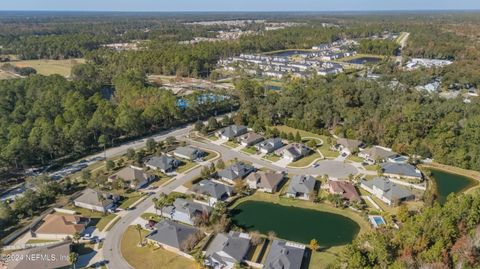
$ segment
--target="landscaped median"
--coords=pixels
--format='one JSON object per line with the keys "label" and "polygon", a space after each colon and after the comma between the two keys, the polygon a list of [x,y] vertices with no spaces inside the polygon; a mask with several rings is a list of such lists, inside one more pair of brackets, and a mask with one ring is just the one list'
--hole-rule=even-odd
{"label": "landscaped median", "polygon": [[143,229],[141,231],[141,238],[135,226],[129,226],[123,235],[121,243],[121,252],[124,259],[133,267],[137,269],[165,268],[172,269],[197,269],[195,262],[179,255],[161,248],[148,246],[141,247],[137,246],[142,238],[142,241],[149,232]]}

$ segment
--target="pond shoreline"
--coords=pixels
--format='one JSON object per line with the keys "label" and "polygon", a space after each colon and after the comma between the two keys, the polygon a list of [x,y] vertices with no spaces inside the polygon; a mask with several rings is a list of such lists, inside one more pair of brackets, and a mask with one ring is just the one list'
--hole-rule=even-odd
{"label": "pond shoreline", "polygon": [[458,167],[443,164],[437,163],[429,163],[425,164],[425,163],[420,165],[420,168],[430,170],[438,170],[443,172],[461,176],[468,178],[475,182],[475,184],[461,191],[461,192],[468,193],[475,190],[480,188],[480,172],[472,170],[469,170]]}

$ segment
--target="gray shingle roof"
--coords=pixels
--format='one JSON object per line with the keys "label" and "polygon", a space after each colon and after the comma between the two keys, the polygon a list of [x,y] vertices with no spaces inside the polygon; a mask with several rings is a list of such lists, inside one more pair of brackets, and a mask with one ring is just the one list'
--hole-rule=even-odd
{"label": "gray shingle roof", "polygon": [[303,245],[295,244],[282,240],[275,239],[272,243],[264,264],[264,269],[301,269],[302,261],[304,256],[305,248]]}
{"label": "gray shingle roof", "polygon": [[250,165],[240,162],[238,162],[218,172],[219,177],[226,178],[232,180],[238,178],[242,178],[246,176],[255,169],[254,168],[254,167]]}
{"label": "gray shingle roof", "polygon": [[410,191],[403,187],[396,185],[386,178],[382,177],[377,177],[373,179],[368,181],[364,180],[361,181],[361,184],[373,189],[373,187],[374,187],[383,191],[383,197],[384,197],[391,201],[400,200],[404,199],[405,198],[413,196],[413,195]]}
{"label": "gray shingle roof", "polygon": [[315,190],[316,179],[314,177],[310,176],[297,175],[292,178],[288,188],[287,193],[294,194],[294,195],[298,193],[304,193],[308,194]]}
{"label": "gray shingle roof", "polygon": [[177,154],[183,156],[187,156],[192,159],[194,159],[205,154],[205,152],[197,148],[189,146],[184,146],[186,147],[179,147],[174,150],[174,154]]}
{"label": "gray shingle roof", "polygon": [[257,148],[265,150],[269,152],[273,151],[283,146],[283,143],[281,139],[279,138],[271,138],[257,144],[256,146]]}
{"label": "gray shingle roof", "polygon": [[173,158],[163,155],[161,156],[155,156],[150,158],[146,163],[147,165],[158,168],[159,169],[167,171],[171,170],[177,167],[180,163],[179,161]]}
{"label": "gray shingle roof", "polygon": [[152,240],[178,249],[182,249],[182,243],[191,235],[197,233],[198,229],[191,226],[186,225],[178,223],[168,220],[163,220],[155,225],[155,230],[146,237]]}
{"label": "gray shingle roof", "polygon": [[[90,188],[86,188],[79,197],[74,200],[78,202],[79,202],[96,206],[105,207],[109,205],[115,201],[111,199],[113,195],[108,193],[96,190]],[[100,197],[104,197],[104,201],[101,201]]]}
{"label": "gray shingle roof", "polygon": [[374,146],[370,148],[363,151],[368,154],[371,158],[376,159],[385,159],[392,156],[398,154],[394,152],[386,150],[376,146]]}
{"label": "gray shingle roof", "polygon": [[337,143],[343,146],[351,151],[355,151],[356,150],[362,145],[362,141],[358,140],[342,138],[338,138],[337,141]]}
{"label": "gray shingle roof", "polygon": [[250,240],[247,234],[240,233],[231,231],[231,232],[227,234],[225,233],[217,234],[208,247],[205,255],[208,259],[209,256],[214,256],[215,259],[221,261],[225,259],[225,257],[218,255],[219,252],[223,252],[232,257],[234,259],[228,259],[228,262],[233,263],[242,261],[248,252],[250,245]]}
{"label": "gray shingle roof", "polygon": [[383,163],[382,162],[381,167],[384,173],[389,174],[395,174],[400,176],[404,176],[421,178],[422,176],[421,172],[414,167],[413,165],[405,163],[394,163],[386,162],[388,163]]}
{"label": "gray shingle roof", "polygon": [[259,171],[261,172],[252,173],[247,177],[247,181],[255,182],[256,183],[258,187],[264,188],[275,189],[278,185],[283,179],[283,175],[278,173]]}
{"label": "gray shingle roof", "polygon": [[174,202],[172,206],[167,207],[163,208],[168,212],[168,210],[173,210],[184,213],[190,216],[191,217],[195,216],[197,214],[201,214],[202,212],[206,212],[210,213],[212,209],[212,208],[206,205],[202,204],[192,201],[181,198],[177,198]]}
{"label": "gray shingle roof", "polygon": [[[68,257],[69,253],[71,252],[70,247],[70,241],[65,241],[67,242],[62,242],[45,246],[41,246],[13,252],[11,256],[20,257],[25,257],[22,259],[12,259],[7,263],[5,268],[10,269],[28,269],[37,268],[39,269],[70,268],[71,264],[68,259],[61,259],[58,257]],[[34,256],[39,254],[41,257],[54,255],[56,258],[55,260],[51,259],[38,259],[38,255],[36,259],[27,259],[27,256]]]}
{"label": "gray shingle roof", "polygon": [[192,187],[192,191],[193,191],[200,194],[207,195],[208,195],[217,199],[221,199],[224,197],[228,197],[229,193],[233,193],[233,188],[227,185],[214,182],[210,180],[202,180],[196,184]]}
{"label": "gray shingle roof", "polygon": [[229,126],[224,128],[219,131],[220,134],[229,138],[232,138],[238,136],[247,132],[247,127],[242,125],[231,125]]}

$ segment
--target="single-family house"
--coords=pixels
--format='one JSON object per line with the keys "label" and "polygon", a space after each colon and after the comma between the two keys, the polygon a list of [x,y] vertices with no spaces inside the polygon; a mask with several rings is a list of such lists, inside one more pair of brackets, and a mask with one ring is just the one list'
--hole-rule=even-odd
{"label": "single-family house", "polygon": [[363,142],[359,140],[350,139],[342,138],[338,138],[336,148],[340,151],[348,154],[349,155],[354,153],[358,151],[358,150],[363,144]]}
{"label": "single-family house", "polygon": [[224,128],[217,131],[216,134],[219,137],[223,139],[229,140],[234,139],[234,138],[247,133],[247,127],[242,125],[231,125],[229,126]]}
{"label": "single-family house", "polygon": [[36,238],[44,239],[59,240],[63,240],[69,238],[73,238],[74,234],[78,233],[81,234],[83,233],[89,221],[88,218],[84,218],[79,215],[68,214],[52,213],[45,216],[32,230],[32,236]]}
{"label": "single-family house", "polygon": [[256,169],[252,166],[241,162],[238,162],[218,172],[218,176],[223,180],[231,184],[235,184],[235,180],[242,179],[255,170]]}
{"label": "single-family house", "polygon": [[209,205],[214,205],[218,201],[223,201],[234,194],[233,187],[210,180],[203,180],[193,185],[192,192],[202,196],[208,200]]}
{"label": "single-family house", "polygon": [[71,263],[68,258],[71,251],[71,241],[67,240],[56,243],[30,248],[28,248],[14,252],[9,255],[12,258],[8,260],[3,268],[10,269],[30,269],[34,268],[49,269],[67,269],[71,268]]}
{"label": "single-family house", "polygon": [[415,198],[414,194],[413,194],[408,190],[405,187],[399,186],[384,177],[377,177],[369,181],[361,180],[360,187],[364,189],[378,198],[384,202],[389,205],[396,205],[403,201],[410,200]]}
{"label": "single-family house", "polygon": [[225,269],[229,269],[234,268],[235,264],[242,262],[245,258],[249,250],[250,246],[250,238],[249,234],[236,232],[231,231],[229,234],[223,233],[217,234],[208,246],[205,252],[205,264],[212,268]]}
{"label": "single-family house", "polygon": [[392,156],[396,155],[398,154],[394,152],[386,148],[385,148],[378,146],[374,146],[367,149],[363,150],[358,153],[358,156],[365,159],[365,161],[369,162],[370,163],[382,162]]}
{"label": "single-family house", "polygon": [[188,240],[193,240],[192,238],[196,238],[195,240],[202,238],[197,234],[202,232],[194,227],[169,220],[163,220],[155,225],[154,230],[150,234],[146,236],[146,240],[149,241],[170,251],[175,252],[181,251],[182,252],[186,250],[185,243]]}
{"label": "single-family house", "polygon": [[162,208],[162,216],[170,219],[192,225],[196,224],[195,223],[195,219],[200,216],[204,215],[209,216],[212,210],[211,207],[194,201],[188,200],[181,198],[177,198],[171,206],[167,206]]}
{"label": "single-family house", "polygon": [[311,151],[311,149],[300,143],[292,143],[276,151],[276,154],[282,156],[282,158],[291,162],[295,161],[303,157],[308,155]]}
{"label": "single-family house", "polygon": [[279,138],[271,138],[269,139],[268,139],[256,144],[255,147],[256,149],[261,151],[263,153],[270,153],[278,149],[283,146],[283,143],[281,139]]}
{"label": "single-family house", "polygon": [[249,133],[242,135],[238,137],[238,141],[241,145],[246,146],[252,146],[264,140],[264,137],[258,133],[250,132]]}
{"label": "single-family house", "polygon": [[328,187],[328,191],[332,194],[337,194],[341,196],[344,199],[350,202],[355,202],[360,201],[360,196],[357,191],[355,187],[352,183],[348,181],[334,180],[328,180],[327,187]]}
{"label": "single-family house", "polygon": [[116,202],[120,199],[119,195],[114,194],[89,188],[87,188],[82,192],[80,196],[73,200],[75,206],[105,213],[106,212],[114,207]]}
{"label": "single-family house", "polygon": [[286,192],[286,196],[289,197],[301,199],[306,200],[310,199],[311,197],[315,192],[317,181],[314,177],[310,176],[301,175],[297,175],[292,178],[288,188]]}
{"label": "single-family house", "polygon": [[129,166],[122,169],[108,178],[108,182],[114,182],[121,179],[125,181],[131,188],[138,189],[144,186],[155,179],[155,175],[145,172],[142,168],[131,166]]}
{"label": "single-family house", "polygon": [[406,163],[397,163],[385,162],[380,165],[382,171],[384,175],[389,177],[396,178],[406,178],[411,179],[422,180],[422,174],[420,170],[419,170],[414,166],[410,164]]}
{"label": "single-family house", "polygon": [[302,263],[305,253],[305,247],[304,245],[287,241],[278,239],[274,239],[270,247],[264,263],[263,269],[301,269]]}
{"label": "single-family house", "polygon": [[271,193],[278,191],[279,185],[283,181],[284,177],[282,174],[278,173],[260,171],[253,173],[249,174],[246,178],[247,183],[250,189],[256,189],[260,191]]}
{"label": "single-family house", "polygon": [[174,158],[170,157],[166,155],[163,155],[159,156],[154,156],[148,159],[145,163],[146,166],[154,170],[158,170],[162,172],[163,173],[169,173],[174,171],[181,163],[180,161]]}
{"label": "single-family house", "polygon": [[179,158],[186,159],[191,161],[202,158],[206,155],[206,152],[199,149],[195,147],[189,146],[185,146],[183,147],[179,147],[174,150],[173,153],[174,156]]}

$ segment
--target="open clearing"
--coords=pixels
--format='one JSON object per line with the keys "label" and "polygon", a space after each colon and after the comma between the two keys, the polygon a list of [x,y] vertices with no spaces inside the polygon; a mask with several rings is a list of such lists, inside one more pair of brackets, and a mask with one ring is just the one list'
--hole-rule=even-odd
{"label": "open clearing", "polygon": [[46,76],[56,74],[66,77],[69,77],[71,74],[71,70],[74,65],[85,63],[85,59],[80,58],[76,59],[56,60],[35,60],[13,61],[9,63],[18,67],[31,67],[37,70],[37,74],[45,75]]}

